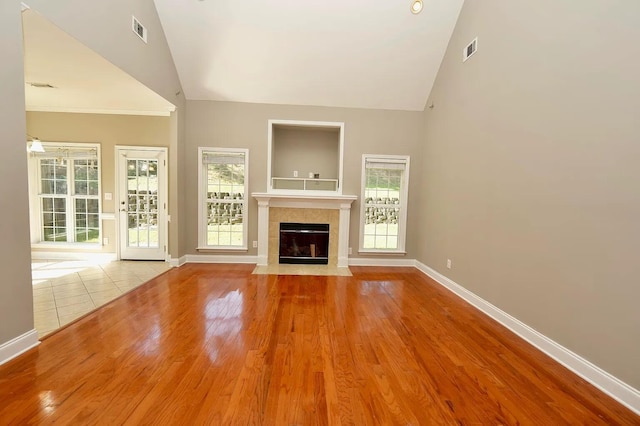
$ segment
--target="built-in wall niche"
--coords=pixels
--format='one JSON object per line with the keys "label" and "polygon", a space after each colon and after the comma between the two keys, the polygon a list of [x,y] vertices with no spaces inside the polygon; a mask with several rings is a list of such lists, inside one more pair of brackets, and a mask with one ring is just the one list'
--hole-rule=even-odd
{"label": "built-in wall niche", "polygon": [[344,131],[344,123],[340,122],[295,121],[290,120],[269,120],[268,149],[268,192],[304,193],[312,195],[319,195],[325,193],[342,194]]}

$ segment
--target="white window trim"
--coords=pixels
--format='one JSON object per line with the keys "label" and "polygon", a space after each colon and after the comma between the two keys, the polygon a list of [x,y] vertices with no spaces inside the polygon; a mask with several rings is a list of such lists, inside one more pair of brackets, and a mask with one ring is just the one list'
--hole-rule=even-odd
{"label": "white window trim", "polygon": [[[41,203],[40,185],[41,175],[38,159],[44,157],[28,154],[28,185],[29,189],[30,213],[31,248],[81,249],[101,249],[103,245],[102,210],[102,177],[101,148],[100,144],[96,143],[62,142],[46,142],[42,142],[46,154],[47,150],[51,151],[62,147],[86,149],[96,149],[96,163],[98,167],[99,176],[98,183],[98,208],[99,220],[98,224],[99,232],[98,242],[94,243],[80,242],[51,242],[42,240],[42,226]],[[67,200],[67,208],[70,204]],[[69,196],[73,199],[73,194]],[[56,157],[53,154],[51,158]],[[75,210],[71,208],[72,213]],[[75,224],[73,228],[75,231]]]}
{"label": "white window trim", "polygon": [[[358,252],[362,254],[391,254],[402,255],[406,254],[405,248],[406,238],[406,229],[408,205],[408,193],[410,170],[410,156],[406,155],[383,155],[363,154],[362,158],[361,181],[361,196],[359,222],[360,222],[359,248]],[[365,216],[366,208],[365,204],[366,176],[366,164],[367,160],[374,160],[394,162],[401,162],[405,164],[405,169],[402,177],[401,186],[401,203],[399,204],[400,210],[398,228],[398,247],[395,249],[378,249],[364,248],[364,238]]]}
{"label": "white window trim", "polygon": [[[197,250],[202,251],[248,251],[248,203],[249,193],[248,189],[249,175],[249,150],[241,148],[198,147],[198,245]],[[218,152],[243,153],[245,157],[245,170],[244,183],[245,189],[243,203],[243,246],[217,246],[207,245],[207,234],[206,230],[207,218],[205,197],[206,199],[207,176],[204,172],[203,163],[203,154],[210,152]]]}

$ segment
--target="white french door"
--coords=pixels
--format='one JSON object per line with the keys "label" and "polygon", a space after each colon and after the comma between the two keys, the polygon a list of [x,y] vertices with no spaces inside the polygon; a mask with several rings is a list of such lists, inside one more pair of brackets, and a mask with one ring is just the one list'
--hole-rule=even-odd
{"label": "white french door", "polygon": [[117,169],[116,173],[118,185],[117,191],[119,239],[119,259],[138,260],[165,260],[167,251],[167,169],[166,165],[167,149],[156,147],[116,147]]}

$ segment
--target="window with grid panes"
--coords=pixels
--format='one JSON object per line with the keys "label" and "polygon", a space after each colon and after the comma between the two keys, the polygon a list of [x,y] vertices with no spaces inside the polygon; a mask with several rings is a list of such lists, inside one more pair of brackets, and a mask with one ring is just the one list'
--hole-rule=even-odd
{"label": "window with grid panes", "polygon": [[212,148],[199,148],[200,169],[199,248],[224,249],[247,249],[247,222],[248,150]]}
{"label": "window with grid panes", "polygon": [[360,239],[360,252],[405,252],[406,224],[409,168],[409,156],[385,156],[363,155],[362,182],[362,193]]}
{"label": "window with grid panes", "polygon": [[45,148],[45,153],[31,153],[33,158],[29,165],[36,168],[31,172],[37,174],[37,193],[35,201],[38,207],[38,225],[41,242],[72,243],[100,243],[100,211],[99,200],[100,176],[97,146],[86,146],[42,144]]}

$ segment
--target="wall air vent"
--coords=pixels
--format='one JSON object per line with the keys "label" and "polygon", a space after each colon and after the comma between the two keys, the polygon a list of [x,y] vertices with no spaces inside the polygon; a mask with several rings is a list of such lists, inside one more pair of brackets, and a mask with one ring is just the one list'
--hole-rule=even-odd
{"label": "wall air vent", "polygon": [[147,29],[139,22],[135,16],[132,16],[132,29],[135,34],[142,40],[146,43],[147,43]]}
{"label": "wall air vent", "polygon": [[52,85],[47,83],[33,82],[27,82],[27,84],[33,87],[38,88],[54,88],[56,87]]}
{"label": "wall air vent", "polygon": [[472,56],[477,50],[477,40],[478,42],[477,36],[474,40],[463,49],[463,62],[464,62]]}

